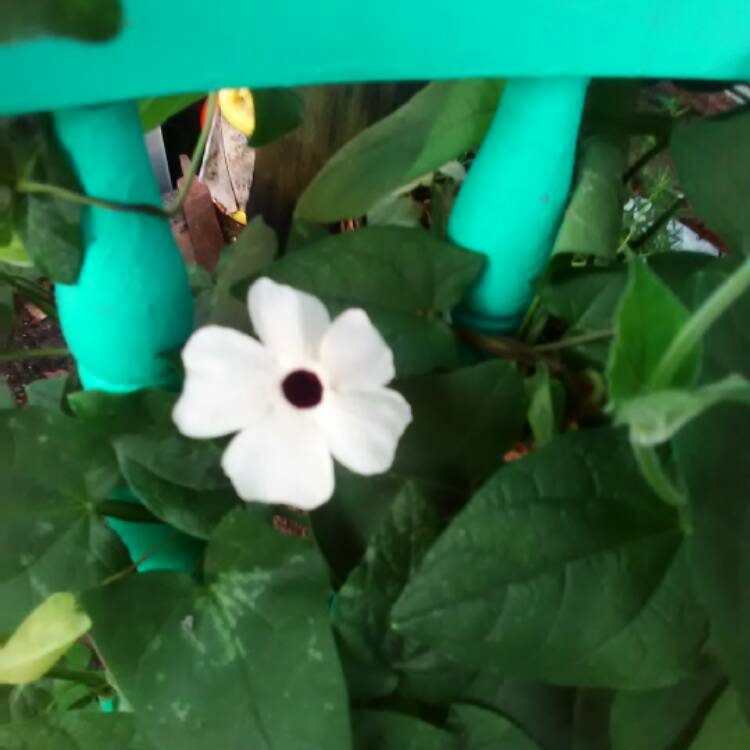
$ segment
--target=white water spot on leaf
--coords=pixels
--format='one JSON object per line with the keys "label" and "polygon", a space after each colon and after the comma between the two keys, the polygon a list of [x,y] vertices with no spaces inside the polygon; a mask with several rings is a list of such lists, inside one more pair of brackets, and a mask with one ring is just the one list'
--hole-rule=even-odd
{"label": "white water spot on leaf", "polygon": [[313,631],[310,635],[307,645],[307,655],[312,661],[321,662],[325,659],[321,650],[317,648],[317,634]]}
{"label": "white water spot on leaf", "polygon": [[289,563],[294,564],[300,564],[304,562],[305,561],[305,557],[300,554],[296,554],[298,555],[294,555],[289,559]]}
{"label": "white water spot on leaf", "polygon": [[171,709],[173,714],[177,719],[180,722],[184,723],[187,719],[191,711],[191,705],[183,703],[176,701],[171,704]]}
{"label": "white water spot on leaf", "polygon": [[194,616],[191,614],[189,614],[183,618],[181,622],[181,626],[183,630],[187,630],[192,631],[194,626]]}
{"label": "white water spot on leaf", "polygon": [[45,520],[41,520],[36,522],[35,527],[40,536],[46,536],[54,532],[54,525],[49,521]]}

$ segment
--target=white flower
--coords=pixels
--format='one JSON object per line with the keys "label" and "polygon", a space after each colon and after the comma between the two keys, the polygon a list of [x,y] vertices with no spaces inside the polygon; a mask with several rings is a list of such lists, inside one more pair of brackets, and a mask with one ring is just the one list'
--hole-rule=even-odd
{"label": "white flower", "polygon": [[308,510],[328,501],[334,490],[333,458],[352,471],[365,475],[381,474],[392,465],[398,441],[411,420],[411,407],[399,393],[385,387],[395,375],[392,353],[363,310],[349,308],[332,322],[324,305],[313,296],[263,278],[255,282],[248,293],[249,314],[260,341],[230,328],[207,326],[194,333],[181,353],[186,372],[184,387],[172,416],[180,432],[193,438],[213,438],[237,432],[223,455],[222,466],[241,498],[248,501],[289,504]]}

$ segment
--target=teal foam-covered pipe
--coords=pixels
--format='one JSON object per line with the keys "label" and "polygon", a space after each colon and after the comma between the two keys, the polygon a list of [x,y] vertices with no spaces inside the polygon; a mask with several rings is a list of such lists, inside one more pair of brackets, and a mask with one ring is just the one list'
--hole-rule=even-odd
{"label": "teal foam-covered pipe", "polygon": [[[192,301],[186,270],[166,220],[137,213],[123,213],[93,206],[84,210],[85,261],[76,285],[57,285],[59,312],[66,339],[75,356],[84,386],[119,393],[168,383],[173,376],[169,364],[158,355],[180,348],[192,329]],[[54,113],[58,136],[71,158],[86,194],[113,201],[160,205],[161,199],[146,153],[136,105],[128,103],[90,108],[68,109]]]}
{"label": "teal foam-covered pipe", "polygon": [[[56,286],[56,292],[60,319],[67,342],[73,353],[85,388],[124,393],[146,387],[169,385],[175,374],[161,354],[180,348],[193,328],[193,305],[186,270],[167,220],[135,213],[125,213],[89,206],[84,210],[83,223],[86,254],[77,284]],[[140,121],[135,103],[62,110],[54,114],[57,133],[77,172],[86,194],[118,202],[160,204],[160,196],[146,153]],[[121,535],[134,561],[158,549],[140,569],[192,569],[200,549],[198,541],[175,533],[167,526],[129,523],[112,519],[111,526]]]}
{"label": "teal foam-covered pipe", "polygon": [[575,78],[511,79],[506,84],[497,114],[462,187],[452,212],[448,232],[452,240],[462,246],[485,254],[488,260],[487,267],[457,316],[463,325],[490,332],[511,332],[519,324],[533,295],[533,281],[544,271],[568,199],[574,166],[578,133],[588,80]]}

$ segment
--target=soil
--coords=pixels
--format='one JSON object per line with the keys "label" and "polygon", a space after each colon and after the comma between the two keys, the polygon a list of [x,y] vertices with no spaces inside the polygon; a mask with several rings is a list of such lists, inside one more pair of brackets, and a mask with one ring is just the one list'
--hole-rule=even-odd
{"label": "soil", "polygon": [[[46,315],[17,295],[16,300],[16,313],[13,332],[8,347],[9,351],[55,348],[61,348],[66,346],[59,324],[56,320]],[[25,386],[36,380],[57,376],[73,370],[74,364],[71,357],[51,357],[16,361],[4,363],[0,361],[0,379],[6,379],[18,405],[24,405],[27,400]]]}

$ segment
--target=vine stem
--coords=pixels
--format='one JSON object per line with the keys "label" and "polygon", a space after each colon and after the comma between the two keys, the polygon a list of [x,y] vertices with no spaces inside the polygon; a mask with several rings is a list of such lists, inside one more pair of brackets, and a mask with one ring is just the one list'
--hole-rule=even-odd
{"label": "vine stem", "polygon": [[632,449],[642,475],[653,491],[665,502],[671,506],[680,509],[685,505],[683,496],[666,473],[663,467],[654,447],[641,445],[631,441]]}
{"label": "vine stem", "polygon": [[589,333],[562,339],[558,341],[534,346],[534,351],[541,352],[555,351],[598,341],[614,337],[614,329],[602,329],[604,330],[593,331]]}
{"label": "vine stem", "polygon": [[106,586],[116,582],[138,572],[138,567],[173,541],[178,534],[177,529],[172,529],[168,534],[144,553],[141,557],[134,561],[126,568],[110,576],[102,581],[101,585]]}
{"label": "vine stem", "polygon": [[73,682],[97,689],[108,688],[109,684],[103,674],[93,671],[75,670],[57,666],[49,670],[45,675],[46,678],[59,679]]}
{"label": "vine stem", "polygon": [[51,196],[67,202],[82,205],[98,207],[120,212],[140,213],[161,218],[168,218],[168,213],[162,208],[148,204],[133,204],[107,200],[81,194],[63,187],[45,183],[41,183],[24,179],[17,182],[15,188],[17,192],[29,194],[42,194]]}
{"label": "vine stem", "polygon": [[171,207],[167,209],[167,215],[172,216],[180,213],[183,208],[193,181],[197,173],[208,139],[215,117],[217,107],[218,99],[216,92],[210,92],[208,100],[207,115],[201,130],[200,136],[192,155],[190,165],[181,189],[175,202]]}
{"label": "vine stem", "polygon": [[681,208],[687,204],[686,197],[678,198],[654,220],[652,224],[630,243],[631,250],[635,250],[641,247],[659,231],[677,212]]}
{"label": "vine stem", "polygon": [[18,193],[48,195],[67,202],[81,205],[92,206],[120,212],[139,213],[164,219],[168,219],[180,213],[183,208],[202,158],[217,108],[217,93],[212,91],[209,96],[208,115],[201,130],[199,139],[193,152],[189,168],[174,204],[166,209],[150,204],[129,203],[98,198],[80,193],[60,186],[23,179],[16,182],[15,189]]}
{"label": "vine stem", "polygon": [[0,354],[0,362],[9,362],[20,361],[30,359],[68,357],[72,355],[68,348],[48,348],[43,349],[19,350]]}
{"label": "vine stem", "polygon": [[750,259],[747,259],[715,290],[691,316],[672,341],[653,372],[649,385],[654,390],[669,387],[675,374],[691,351],[698,343],[711,326],[750,286]]}

